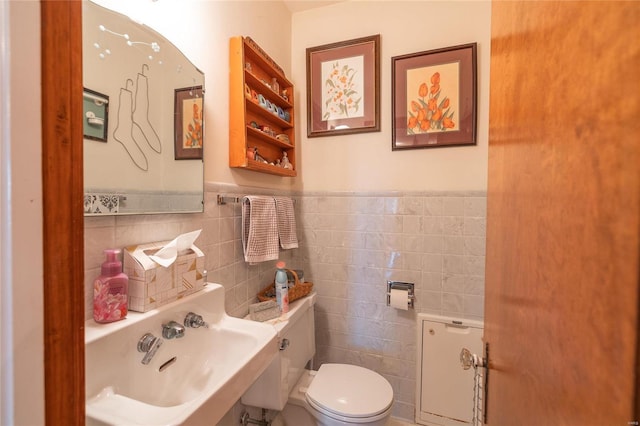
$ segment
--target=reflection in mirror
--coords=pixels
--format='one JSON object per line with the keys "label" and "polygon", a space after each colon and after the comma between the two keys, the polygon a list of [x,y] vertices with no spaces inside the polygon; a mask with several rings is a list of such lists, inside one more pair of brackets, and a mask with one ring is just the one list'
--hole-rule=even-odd
{"label": "reflection in mirror", "polygon": [[87,0],[83,2],[83,81],[85,89],[83,104],[84,152],[84,215],[142,214],[178,212],[203,212],[203,110],[204,76],[175,46],[157,32],[120,14]]}

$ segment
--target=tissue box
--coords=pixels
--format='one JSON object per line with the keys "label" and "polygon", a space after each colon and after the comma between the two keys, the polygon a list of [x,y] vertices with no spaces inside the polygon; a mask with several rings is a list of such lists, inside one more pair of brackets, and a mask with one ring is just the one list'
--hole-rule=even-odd
{"label": "tissue box", "polygon": [[204,273],[205,261],[203,252],[193,244],[190,248],[178,253],[176,260],[168,267],[164,267],[156,263],[149,257],[165,246],[169,241],[130,246],[124,249],[124,272],[129,278],[129,309],[133,311],[145,312],[201,290],[204,285]]}

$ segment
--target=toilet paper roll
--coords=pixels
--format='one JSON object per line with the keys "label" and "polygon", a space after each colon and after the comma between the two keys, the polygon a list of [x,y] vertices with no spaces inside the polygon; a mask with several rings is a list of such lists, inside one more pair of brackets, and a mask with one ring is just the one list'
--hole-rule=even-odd
{"label": "toilet paper roll", "polygon": [[391,289],[390,294],[390,306],[402,310],[408,310],[408,305],[409,299],[408,294],[408,290],[395,289]]}

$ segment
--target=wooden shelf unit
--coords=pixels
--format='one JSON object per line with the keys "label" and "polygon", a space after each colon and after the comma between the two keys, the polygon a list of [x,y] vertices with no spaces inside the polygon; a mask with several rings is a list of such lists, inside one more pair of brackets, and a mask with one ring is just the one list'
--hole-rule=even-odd
{"label": "wooden shelf unit", "polygon": [[[230,107],[229,116],[229,167],[240,168],[282,176],[293,177],[297,175],[296,169],[293,85],[286,77],[282,69],[250,38],[239,36],[230,38],[230,75],[229,98]],[[264,163],[248,158],[247,150],[256,147],[258,154],[270,162],[283,158],[283,152],[287,153],[288,160],[294,166],[292,170]],[[262,96],[265,100],[281,109],[282,113],[279,115],[262,106],[253,94]],[[282,134],[286,135],[290,143],[277,139],[271,134],[255,127],[255,123],[259,126],[266,126],[277,135]],[[279,92],[274,91],[271,86],[274,77],[279,87]],[[282,94],[285,89],[287,93],[287,100]]]}

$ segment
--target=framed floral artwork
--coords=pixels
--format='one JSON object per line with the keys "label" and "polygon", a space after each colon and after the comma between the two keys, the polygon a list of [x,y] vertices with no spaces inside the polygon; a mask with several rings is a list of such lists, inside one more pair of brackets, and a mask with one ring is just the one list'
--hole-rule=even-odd
{"label": "framed floral artwork", "polygon": [[379,60],[380,34],[314,47],[306,49],[307,70],[307,137],[329,136],[380,131],[379,103],[380,95],[380,64]]}
{"label": "framed floral artwork", "polygon": [[462,45],[392,57],[392,150],[399,150],[476,144],[477,86],[476,56],[477,43]]}
{"label": "framed floral artwork", "polygon": [[195,86],[186,88],[176,89],[174,99],[174,126],[175,160],[193,159],[203,159],[203,93],[202,86]]}

